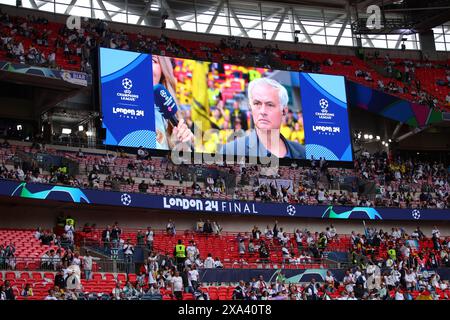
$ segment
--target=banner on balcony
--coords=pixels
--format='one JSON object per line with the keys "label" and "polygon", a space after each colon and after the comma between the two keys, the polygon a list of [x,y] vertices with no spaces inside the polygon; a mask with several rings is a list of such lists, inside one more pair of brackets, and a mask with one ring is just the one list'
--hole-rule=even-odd
{"label": "banner on balcony", "polygon": [[110,205],[116,206],[168,210],[180,212],[190,212],[210,214],[217,214],[263,216],[277,216],[334,219],[396,220],[450,220],[450,209],[415,209],[358,207],[315,205],[303,205],[292,203],[279,203],[219,200],[157,195],[145,193],[131,193],[104,191],[78,188],[57,185],[37,184],[6,180],[0,180],[0,195],[33,199],[52,200],[85,204]]}

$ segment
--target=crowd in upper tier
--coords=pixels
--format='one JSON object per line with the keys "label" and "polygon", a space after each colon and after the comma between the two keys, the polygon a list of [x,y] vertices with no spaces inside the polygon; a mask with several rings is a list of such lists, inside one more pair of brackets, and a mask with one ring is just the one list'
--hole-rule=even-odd
{"label": "crowd in upper tier", "polygon": [[[200,59],[219,62],[288,70],[296,70],[344,75],[349,79],[434,108],[445,110],[450,106],[450,70],[447,61],[430,61],[425,55],[421,61],[390,58],[388,54],[381,58],[378,54],[369,54],[363,57],[365,61],[353,56],[284,51],[279,49],[277,44],[257,49],[250,41],[241,44],[241,39],[233,37],[223,39],[217,44],[174,39],[170,39],[166,36],[157,37],[142,33],[130,34],[120,30],[115,30],[104,21],[98,20],[83,21],[80,29],[69,30],[66,25],[51,22],[44,18],[29,15],[25,17],[13,17],[0,11],[0,57],[25,64],[72,70],[80,70],[88,73],[92,72],[91,49],[97,46],[195,59]],[[385,69],[382,74],[374,69],[373,64],[379,64]]]}
{"label": "crowd in upper tier", "polygon": [[[428,208],[445,209],[450,207],[450,196],[449,167],[442,163],[421,161],[409,158],[390,157],[385,153],[370,154],[365,151],[354,160],[355,169],[329,168],[325,159],[311,160],[311,166],[302,167],[292,166],[279,167],[275,170],[253,165],[211,165],[201,177],[196,177],[195,170],[199,166],[173,165],[168,158],[158,158],[152,159],[140,148],[136,156],[120,152],[109,152],[105,155],[84,154],[81,150],[77,153],[56,151],[36,144],[35,148],[40,148],[41,152],[57,155],[62,155],[80,162],[80,173],[72,176],[66,167],[55,167],[50,172],[42,171],[37,162],[31,168],[22,168],[15,154],[21,147],[14,150],[6,139],[2,144],[0,178],[39,183],[62,184],[81,187],[129,192],[154,193],[163,192],[171,195],[255,201],[334,205],[412,208]],[[367,192],[367,183],[371,188]]]}

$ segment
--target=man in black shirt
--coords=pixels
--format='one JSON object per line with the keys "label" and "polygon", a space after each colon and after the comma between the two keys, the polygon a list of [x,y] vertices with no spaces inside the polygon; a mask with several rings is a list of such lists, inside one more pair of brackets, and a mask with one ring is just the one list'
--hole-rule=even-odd
{"label": "man in black shirt", "polygon": [[239,280],[239,285],[234,289],[233,294],[233,300],[244,300],[247,298],[247,294],[244,281],[242,279],[240,282]]}
{"label": "man in black shirt", "polygon": [[62,271],[61,270],[55,275],[54,285],[59,287],[60,289],[64,289],[66,286],[66,279],[65,279]]}
{"label": "man in black shirt", "polygon": [[6,280],[4,284],[4,290],[6,298],[6,300],[15,300],[15,296],[9,280]]}
{"label": "man in black shirt", "polygon": [[142,180],[143,181],[139,184],[138,188],[140,192],[145,193],[146,193],[148,188],[148,184],[144,182],[146,181]]}
{"label": "man in black shirt", "polygon": [[207,220],[204,224],[203,228],[203,232],[208,234],[212,233],[212,226],[210,220]]}

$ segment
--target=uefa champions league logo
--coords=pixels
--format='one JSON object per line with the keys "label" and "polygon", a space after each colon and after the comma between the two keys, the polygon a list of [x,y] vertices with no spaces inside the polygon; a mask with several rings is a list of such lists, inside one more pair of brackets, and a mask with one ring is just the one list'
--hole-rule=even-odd
{"label": "uefa champions league logo", "polygon": [[128,79],[129,78],[124,78],[122,81],[122,86],[123,86],[125,90],[129,90],[131,89],[133,85],[132,80]]}
{"label": "uefa champions league logo", "polygon": [[319,105],[321,108],[322,113],[327,113],[328,111],[327,112],[328,106],[328,101],[326,99],[322,98],[321,100],[320,98]]}
{"label": "uefa champions league logo", "polygon": [[420,217],[421,215],[419,210],[415,209],[412,211],[412,217],[417,220],[421,218]]}
{"label": "uefa champions league logo", "polygon": [[289,205],[286,210],[287,210],[288,215],[293,216],[295,215],[296,211],[295,207],[293,205]]}
{"label": "uefa champions league logo", "polygon": [[128,194],[125,193],[121,195],[121,201],[123,205],[128,206],[131,204],[131,196]]}

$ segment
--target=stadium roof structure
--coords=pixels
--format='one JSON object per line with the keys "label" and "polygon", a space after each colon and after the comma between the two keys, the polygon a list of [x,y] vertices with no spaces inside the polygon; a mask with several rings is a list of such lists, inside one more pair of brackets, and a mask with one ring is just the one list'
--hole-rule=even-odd
{"label": "stadium roof structure", "polygon": [[[382,48],[399,49],[403,40],[407,49],[419,50],[420,46],[418,33],[443,24],[450,20],[450,8],[446,0],[431,0],[426,2],[417,0],[282,0],[260,1],[221,0],[22,0],[23,7],[37,10],[77,16],[150,27],[183,31],[258,39],[327,45],[375,47]],[[372,5],[377,5],[382,9],[381,20],[382,27],[378,29],[367,29],[367,8]],[[0,0],[2,4],[15,5],[16,0]]]}

